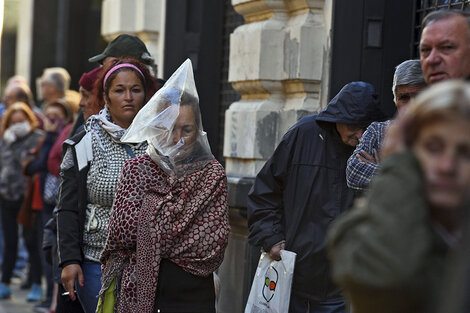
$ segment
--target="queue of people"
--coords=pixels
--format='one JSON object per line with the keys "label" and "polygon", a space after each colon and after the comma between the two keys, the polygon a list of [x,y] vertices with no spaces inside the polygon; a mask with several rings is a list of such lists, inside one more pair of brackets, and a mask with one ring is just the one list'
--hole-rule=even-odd
{"label": "queue of people", "polygon": [[[26,300],[32,302],[41,302],[34,308],[41,312],[49,309],[53,296],[52,267],[47,261],[42,249],[42,236],[45,223],[52,215],[54,197],[48,203],[45,197],[46,191],[57,189],[57,183],[48,188],[46,187],[47,169],[47,163],[51,146],[57,138],[59,131],[68,124],[72,123],[78,110],[78,102],[71,98],[66,98],[65,94],[71,79],[64,68],[49,68],[44,70],[40,85],[41,93],[51,96],[44,100],[41,107],[35,106],[30,88],[21,77],[14,77],[10,79],[5,90],[2,119],[2,137],[0,141],[2,148],[1,165],[2,203],[1,207],[2,219],[2,241],[4,242],[2,272],[2,281],[0,285],[0,299],[11,297],[11,290],[9,286],[17,262],[19,238],[23,239],[29,257],[27,274],[21,286],[30,289]],[[42,276],[46,281],[46,290],[42,290]]]}
{"label": "queue of people", "polygon": [[[203,126],[191,61],[187,59],[166,82],[155,77],[155,65],[144,44],[136,36],[120,35],[100,54],[89,60],[101,64],[80,78],[80,97],[69,90],[70,77],[64,68],[46,68],[40,82],[42,101],[38,107],[25,80],[14,76],[5,88],[0,129],[0,204],[3,250],[0,299],[11,297],[10,283],[16,266],[19,236],[23,238],[30,260],[42,260],[30,263],[25,285],[30,291],[26,300],[38,303],[36,312],[100,313],[117,312],[184,312],[215,313],[217,293],[215,272],[222,262],[230,233],[226,172],[212,154]],[[297,253],[288,313],[321,312],[435,312],[446,303],[445,295],[447,258],[461,246],[470,196],[470,83],[463,81],[470,76],[470,16],[465,13],[447,10],[430,13],[423,21],[419,60],[406,60],[397,65],[393,80],[393,95],[398,112],[396,120],[387,120],[380,109],[374,85],[360,81],[347,83],[320,113],[302,118],[285,135],[271,157],[258,174],[248,197],[249,242],[263,249],[272,260],[280,260],[283,248]]]}
{"label": "queue of people", "polygon": [[[75,280],[78,279],[77,294],[86,312],[94,312],[98,301],[97,297],[101,284],[101,266],[99,259],[106,241],[109,217],[113,203],[116,185],[125,160],[144,154],[147,147],[146,143],[131,145],[121,143],[120,139],[138,112],[156,91],[157,86],[146,67],[141,63],[132,59],[117,59],[104,68],[96,81],[100,84],[95,89],[94,97],[98,100],[97,105],[104,104],[100,112],[88,118],[85,124],[85,130],[68,140],[61,168],[63,174],[58,215],[59,264],[62,268],[62,283],[66,290],[73,294]],[[103,103],[97,99],[105,99]]]}
{"label": "queue of people", "polygon": [[[111,266],[104,267],[106,275],[102,275],[102,264],[113,264],[100,259],[105,248],[114,245],[108,234],[113,221],[111,212],[119,212],[112,207],[124,196],[115,190],[127,160],[138,160],[145,155],[151,155],[147,176],[157,170],[159,177],[150,176],[145,189],[140,190],[139,197],[143,199],[153,195],[158,184],[165,201],[155,206],[146,204],[149,214],[166,214],[171,211],[178,218],[182,211],[188,210],[187,214],[173,221],[172,225],[190,231],[172,235],[175,247],[166,249],[179,254],[158,253],[162,258],[161,271],[157,265],[150,270],[161,272],[158,287],[155,279],[153,289],[160,307],[179,305],[187,309],[195,307],[204,298],[201,312],[215,312],[214,272],[221,263],[229,232],[226,177],[223,168],[214,158],[203,130],[191,64],[187,61],[184,69],[173,79],[172,88],[161,94],[155,95],[165,81],[154,77],[156,67],[143,42],[138,37],[123,34],[114,39],[103,52],[89,60],[103,64],[81,76],[79,100],[69,89],[70,77],[64,68],[47,68],[40,80],[41,101],[37,106],[33,103],[31,91],[24,80],[19,77],[12,78],[5,91],[3,110],[0,162],[0,198],[4,247],[0,299],[11,297],[10,281],[15,267],[19,233],[24,239],[30,260],[27,280],[31,289],[26,300],[40,303],[33,309],[37,312],[95,312],[98,308],[98,297],[105,277],[115,277],[116,272],[110,272]],[[143,117],[160,112],[172,112],[174,122],[161,118],[168,139],[155,146],[161,133],[146,137],[140,130],[132,133],[140,138],[135,142],[121,141],[137,114],[156,95],[154,102],[165,106],[150,106]],[[184,238],[189,235],[202,237],[216,233],[220,235],[211,239],[214,244],[206,247],[198,240]],[[127,247],[129,256],[136,253],[136,245],[148,240],[143,234],[134,233],[136,241]],[[174,172],[166,172],[169,163],[159,163],[166,155],[167,149],[173,151]],[[191,297],[182,301],[166,289],[170,286]],[[125,293],[115,307],[128,305],[134,294]],[[133,275],[150,278],[148,270],[141,271],[133,266],[129,268]],[[138,298],[147,300],[143,312],[153,312],[151,298]],[[192,81],[192,88],[179,84],[183,76]],[[127,291],[120,278],[115,284],[117,290]],[[110,306],[110,298],[102,296],[106,309]],[[167,197],[173,195],[174,207],[170,207]],[[162,224],[154,224],[148,231],[154,231]],[[177,275],[183,280],[175,281],[172,275]],[[147,253],[156,254],[158,250],[152,249]]]}
{"label": "queue of people", "polygon": [[[21,163],[20,169],[31,184],[31,189],[40,196],[41,220],[35,219],[30,238],[44,237],[44,243],[50,256],[49,273],[42,267],[31,267],[30,272],[35,273],[32,288],[38,289],[41,297],[41,274],[46,275],[47,312],[92,312],[116,308],[120,312],[130,312],[128,308],[135,308],[135,287],[131,287],[137,274],[143,283],[154,272],[153,288],[147,290],[147,295],[137,297],[143,312],[153,312],[152,293],[160,308],[172,310],[175,306],[189,311],[197,307],[200,312],[215,312],[216,293],[214,272],[222,262],[229,232],[226,177],[223,168],[214,158],[203,130],[191,64],[188,59],[162,91],[155,94],[164,84],[152,75],[154,71],[151,58],[142,42],[135,36],[121,35],[109,44],[103,53],[91,59],[102,62],[101,66],[83,75],[80,81],[80,112],[73,124],[70,118],[73,111],[66,101],[65,92],[55,92],[49,84],[56,81],[57,68],[46,71],[41,85],[45,99],[42,105],[43,125],[38,141],[24,149],[28,160]],[[128,252],[115,254],[114,250],[109,250],[119,238],[112,237],[111,229],[130,231],[111,212],[118,213],[118,203],[131,200],[117,186],[128,160],[142,160],[147,162],[143,172],[149,179],[135,200],[153,197],[156,187],[162,196],[152,200],[151,204],[142,203],[150,217],[155,214],[175,214],[164,223],[154,224],[147,230],[153,232],[163,226],[173,225],[164,235],[172,237],[173,246],[164,245],[166,252],[156,248],[140,228],[128,239],[136,239],[125,246]],[[142,242],[149,247],[148,255],[161,258],[161,263],[149,269],[142,269],[127,262],[140,259]],[[150,130],[157,129],[157,133],[141,130],[127,132],[137,115],[145,106],[146,110],[136,123],[142,124],[142,118],[160,116],[158,124],[147,124]],[[113,283],[113,290],[120,290],[114,301],[106,283],[110,278]],[[49,181],[54,181],[58,193],[50,198],[48,186]],[[139,139],[132,142],[120,140],[124,134],[132,134]],[[31,200],[31,212],[35,211],[36,203]],[[141,182],[140,176],[130,186]],[[180,233],[174,233],[174,228],[181,228]],[[135,211],[135,223],[140,219]],[[175,281],[174,274],[181,279]],[[112,263],[106,255],[112,256]]]}
{"label": "queue of people", "polygon": [[[396,312],[446,312],[452,298],[444,286],[457,286],[446,279],[447,258],[458,251],[462,244],[461,232],[469,233],[463,227],[468,214],[470,194],[470,84],[465,82],[470,76],[470,14],[461,11],[442,10],[429,13],[423,20],[420,42],[420,60],[407,60],[397,66],[393,80],[393,93],[398,112],[397,120],[382,121],[365,107],[374,100],[374,90],[363,81],[347,84],[322,112],[302,119],[288,131],[271,157],[259,173],[249,194],[248,208],[249,242],[264,249],[274,261],[279,259],[281,248],[297,253],[292,287],[289,313]],[[468,290],[468,274],[460,280],[460,303],[452,308],[468,308],[463,296]],[[469,269],[464,262],[468,257],[458,254],[461,268]],[[358,100],[360,94],[369,95]]]}

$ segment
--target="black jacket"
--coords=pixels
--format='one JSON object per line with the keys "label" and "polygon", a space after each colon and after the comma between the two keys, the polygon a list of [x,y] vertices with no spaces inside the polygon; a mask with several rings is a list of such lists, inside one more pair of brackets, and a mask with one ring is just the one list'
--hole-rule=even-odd
{"label": "black jacket", "polygon": [[83,131],[64,142],[63,150],[64,152],[71,148],[73,152],[75,166],[60,172],[59,197],[57,219],[57,227],[59,262],[59,266],[63,267],[70,264],[81,264],[83,260],[83,254],[81,249],[83,238],[83,230],[85,222],[85,216],[87,201],[87,189],[86,185],[89,166],[84,167],[80,172],[76,166],[77,162],[75,150],[75,145],[85,136],[85,131]]}
{"label": "black jacket", "polygon": [[379,107],[373,86],[363,82],[354,82],[345,86],[321,113],[303,118],[287,132],[273,154],[256,177],[255,183],[249,194],[248,206],[249,242],[262,247],[267,251],[278,242],[286,239],[286,249],[297,253],[296,264],[292,289],[295,294],[317,301],[327,301],[341,298],[340,290],[331,282],[325,247],[326,231],[331,222],[340,214],[348,209],[352,201],[353,193],[346,185],[345,171],[347,160],[355,148],[346,145],[342,142],[336,130],[335,123],[366,126],[373,121],[386,119]]}

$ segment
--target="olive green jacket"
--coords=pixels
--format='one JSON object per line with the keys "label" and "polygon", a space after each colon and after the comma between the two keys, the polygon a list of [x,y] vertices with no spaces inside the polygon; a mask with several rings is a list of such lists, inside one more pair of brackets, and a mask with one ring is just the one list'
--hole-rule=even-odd
{"label": "olive green jacket", "polygon": [[385,313],[389,312],[404,313],[432,312],[435,307],[445,266],[445,261],[449,248],[433,227],[428,215],[428,206],[425,200],[422,174],[418,162],[410,152],[391,156],[383,162],[381,171],[372,181],[370,189],[364,198],[357,200],[353,209],[343,216],[337,219],[330,229],[328,236],[329,251],[333,269],[333,280],[344,289],[345,295],[352,304],[354,313]]}

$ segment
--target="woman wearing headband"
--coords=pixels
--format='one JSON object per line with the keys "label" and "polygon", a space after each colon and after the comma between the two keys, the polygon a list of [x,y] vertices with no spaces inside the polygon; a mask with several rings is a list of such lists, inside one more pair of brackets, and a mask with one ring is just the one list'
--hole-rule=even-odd
{"label": "woman wearing headband", "polygon": [[136,60],[119,58],[113,63],[106,65],[95,83],[94,94],[96,105],[102,107],[102,111],[86,120],[85,131],[64,142],[65,153],[61,166],[62,175],[58,207],[58,234],[59,264],[62,268],[62,284],[69,293],[70,299],[75,300],[75,290],[85,313],[95,312],[100,284],[101,272],[99,258],[105,243],[108,223],[116,185],[123,165],[126,160],[143,154],[147,147],[147,143],[123,144],[120,139],[138,112],[153,95],[158,88],[156,83],[144,65]]}

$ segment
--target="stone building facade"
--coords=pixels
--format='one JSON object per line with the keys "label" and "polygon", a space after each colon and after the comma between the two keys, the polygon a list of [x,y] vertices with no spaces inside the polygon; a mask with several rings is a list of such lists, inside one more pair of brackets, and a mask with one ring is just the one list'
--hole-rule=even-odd
{"label": "stone building facade", "polygon": [[[163,65],[164,59],[165,24],[166,4],[166,0],[102,0],[102,11],[101,34],[107,42],[111,41],[121,33],[127,33],[136,35],[145,43],[150,53],[154,58],[157,65]],[[157,76],[163,78],[163,66],[159,66]]]}
{"label": "stone building facade", "polygon": [[[3,52],[2,61],[10,64],[2,67],[2,81],[14,74],[24,75],[33,84],[45,66],[63,66],[71,70],[73,81],[77,82],[81,74],[95,66],[87,62],[87,58],[101,52],[105,45],[121,33],[135,34],[144,41],[158,66],[158,77],[167,78],[181,58],[189,57],[200,66],[195,67],[201,99],[206,100],[201,109],[214,154],[225,165],[229,186],[229,200],[232,231],[224,262],[219,270],[222,286],[219,303],[219,313],[243,312],[260,249],[247,245],[246,196],[255,176],[270,156],[285,132],[301,117],[321,111],[342,85],[353,80],[363,80],[373,83],[381,95],[383,104],[393,114],[391,84],[394,67],[405,59],[417,57],[416,42],[419,35],[419,22],[428,11],[446,7],[467,10],[469,1],[441,0],[418,1],[400,0],[170,0],[62,0],[4,0],[13,10],[4,14],[18,14],[18,20],[8,19],[7,32],[17,41],[4,44],[9,37],[4,35],[2,49],[9,47],[9,58]],[[174,14],[178,8],[186,10],[183,14]],[[180,22],[182,29],[175,29]],[[185,43],[178,46],[178,39]]]}
{"label": "stone building facade", "polygon": [[330,42],[332,1],[308,1],[304,0],[286,1],[235,0],[231,2],[235,10],[245,18],[245,24],[235,29],[230,38],[230,56],[229,79],[233,86],[241,95],[241,99],[230,106],[225,115],[224,150],[227,174],[232,182],[241,178],[254,177],[272,153],[283,135],[300,117],[317,112],[325,105],[328,88],[328,82],[330,59]]}

